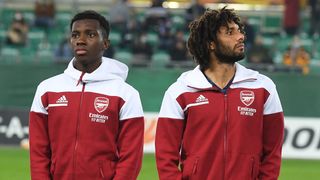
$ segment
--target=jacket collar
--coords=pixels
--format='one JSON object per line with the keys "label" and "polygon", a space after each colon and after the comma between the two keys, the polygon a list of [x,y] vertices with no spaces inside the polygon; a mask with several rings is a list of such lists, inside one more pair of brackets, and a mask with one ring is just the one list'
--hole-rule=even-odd
{"label": "jacket collar", "polygon": [[74,79],[78,82],[79,81],[85,83],[95,82],[99,81],[116,80],[116,79],[124,81],[126,80],[128,72],[128,67],[124,64],[116,60],[104,57],[102,57],[102,62],[101,64],[96,70],[91,73],[84,73],[74,68],[73,64],[74,58],[70,61],[67,68],[64,72],[67,75]]}
{"label": "jacket collar", "polygon": [[[210,89],[213,87],[212,86],[208,81],[201,70],[200,71],[200,66],[197,66],[196,68],[190,71],[184,73],[179,77],[178,81],[180,81],[184,82],[187,86],[192,88],[204,90],[205,89]],[[259,73],[256,71],[249,69],[245,68],[245,67],[238,63],[234,63],[236,64],[236,69],[235,76],[232,82],[232,84],[239,83],[246,81],[252,81],[256,80]]]}

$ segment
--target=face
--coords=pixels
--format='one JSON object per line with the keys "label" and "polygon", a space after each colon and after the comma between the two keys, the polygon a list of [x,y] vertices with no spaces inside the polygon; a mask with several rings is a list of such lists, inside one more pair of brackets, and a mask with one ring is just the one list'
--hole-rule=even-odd
{"label": "face", "polygon": [[213,51],[218,60],[219,61],[223,63],[233,63],[238,61],[244,58],[245,56],[244,41],[245,37],[243,33],[240,29],[238,25],[233,22],[232,23],[228,23],[228,27],[226,27],[222,26],[217,33],[217,37],[218,43],[216,44],[211,44],[210,47]]}
{"label": "face", "polygon": [[105,49],[107,49],[109,45],[109,41],[105,38],[103,38],[103,34],[98,21],[93,19],[84,19],[82,20],[78,20],[74,22],[72,26],[71,39],[71,45],[74,53],[75,59],[75,68],[92,68],[96,68],[100,65],[102,56]]}

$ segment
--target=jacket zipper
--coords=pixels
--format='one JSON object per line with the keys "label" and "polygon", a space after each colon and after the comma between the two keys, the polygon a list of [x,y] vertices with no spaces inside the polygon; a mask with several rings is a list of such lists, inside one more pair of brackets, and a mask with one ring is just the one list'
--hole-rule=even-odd
{"label": "jacket zipper", "polygon": [[83,98],[85,87],[85,85],[87,84],[83,83],[82,88],[80,99],[78,115],[77,120],[76,128],[75,143],[73,155],[73,172],[72,179],[74,180],[76,179],[75,175],[76,169],[76,161],[77,157],[78,141],[79,134],[80,120],[80,115],[82,104]]}
{"label": "jacket zipper", "polygon": [[228,117],[228,107],[227,98],[227,94],[225,91],[224,96],[224,160],[223,175],[223,179],[227,179],[226,176],[227,159],[227,133]]}
{"label": "jacket zipper", "polygon": [[197,169],[199,158],[196,158],[195,162],[193,166],[192,175],[195,175],[197,171]]}
{"label": "jacket zipper", "polygon": [[254,168],[255,158],[253,157],[251,157],[251,170],[250,168],[251,172],[251,179],[253,179],[254,180],[255,178]]}
{"label": "jacket zipper", "polygon": [[103,179],[105,178],[103,170],[103,162],[101,161],[99,161],[99,168],[100,174]]}

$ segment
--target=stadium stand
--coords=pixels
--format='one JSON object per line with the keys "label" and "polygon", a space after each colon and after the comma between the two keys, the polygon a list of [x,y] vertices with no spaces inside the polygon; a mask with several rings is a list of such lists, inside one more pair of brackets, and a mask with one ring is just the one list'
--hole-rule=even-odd
{"label": "stadium stand", "polygon": [[[11,149],[11,145],[18,146],[28,135],[28,114],[37,85],[43,80],[51,76],[59,74],[64,71],[69,60],[57,62],[52,59],[54,50],[69,31],[69,22],[74,12],[86,9],[93,9],[102,13],[108,17],[108,5],[118,0],[57,0],[56,26],[46,31],[42,29],[31,27],[29,30],[27,46],[23,47],[15,47],[4,44],[8,27],[11,22],[12,16],[17,9],[21,11],[29,24],[34,21],[33,6],[34,0],[0,0],[0,80],[1,84],[0,89],[0,132],[1,160],[3,167],[0,179],[26,179],[29,174],[29,162],[28,151],[23,150],[24,157],[20,154],[16,154],[17,149]],[[310,36],[308,33],[310,26],[309,8],[304,8],[301,12],[301,22],[300,33],[301,43],[311,56],[310,67],[310,73],[306,76],[294,68],[286,68],[283,64],[283,54],[291,43],[293,37],[286,35],[282,29],[282,17],[283,7],[280,0],[233,0],[234,4],[229,4],[229,7],[239,10],[241,15],[249,18],[249,22],[263,38],[263,43],[272,51],[275,64],[271,66],[253,67],[261,70],[261,73],[268,75],[277,85],[277,89],[281,100],[286,118],[286,133],[284,141],[284,156],[289,143],[291,149],[295,150],[301,156],[291,156],[295,159],[290,166],[289,160],[284,160],[280,179],[319,179],[319,161],[312,160],[306,161],[295,160],[303,156],[315,155],[319,158],[319,128],[318,123],[320,115],[320,95],[319,91],[320,63],[320,36]],[[135,54],[129,40],[111,28],[110,37],[113,57],[125,63],[130,67],[127,82],[132,85],[139,91],[144,111],[148,113],[155,113],[159,111],[164,92],[178,77],[182,72],[195,66],[190,56],[183,64],[171,62],[168,54],[158,46],[160,36],[154,31],[148,41],[153,44],[153,49],[148,57]],[[178,29],[183,29],[185,40],[189,36],[188,31],[184,28],[187,24],[184,18],[185,9],[190,6],[190,0],[167,0],[164,6],[170,9],[171,31],[173,35]],[[129,0],[136,11],[135,18],[138,24],[138,30],[142,28],[141,23],[145,22],[145,9],[150,6],[150,0]],[[154,154],[145,154],[141,179],[148,179],[156,177]],[[199,0],[206,3],[206,7],[221,7],[225,5],[215,3],[222,0]],[[45,51],[39,51],[39,45],[45,38],[51,46]],[[292,119],[296,119],[301,125],[289,126]],[[133,30],[128,36],[138,37]],[[305,120],[312,117],[311,126]],[[145,129],[150,133],[150,127],[147,123]],[[240,62],[250,67],[244,59]],[[154,122],[154,127],[157,122],[153,119],[149,122]],[[9,126],[13,127],[9,132]],[[271,1],[274,5],[270,6]]]}
{"label": "stadium stand", "polygon": [[126,49],[119,49],[115,52],[114,57],[114,58],[119,60],[129,66],[131,66],[133,60],[133,56],[132,52]]}
{"label": "stadium stand", "polygon": [[[33,1],[29,0],[24,1],[18,0],[4,2],[0,9],[1,20],[0,25],[0,34],[1,62],[9,63],[5,60],[16,58],[10,63],[47,63],[52,60],[54,51],[47,50],[43,52],[39,52],[39,44],[46,38],[51,45],[51,49],[55,49],[60,41],[69,30],[69,23],[72,16],[73,12],[87,8],[96,10],[104,14],[108,17],[108,6],[114,1],[91,0],[90,3],[81,0],[76,3],[68,0],[65,1],[57,0],[57,12],[55,18],[56,25],[47,31],[43,29],[31,26],[28,35],[28,41],[26,47],[22,48],[8,47],[5,42],[6,31],[14,13],[17,9],[22,12],[28,23],[32,24],[34,19],[33,8]],[[255,1],[235,0],[233,4],[229,4],[228,6],[237,10],[240,15],[247,17],[249,22],[254,28],[257,34],[262,34],[264,45],[272,49],[273,54],[276,64],[274,65],[282,64],[280,56],[284,53],[293,38],[288,36],[283,32],[282,23],[284,6],[278,1]],[[300,34],[303,46],[311,56],[310,73],[317,73],[320,68],[320,46],[319,37],[310,37],[307,32],[310,26],[309,9],[305,7],[301,13],[301,21]],[[172,36],[178,30],[184,30],[186,39],[188,38],[187,23],[184,17],[186,8],[190,6],[190,1],[181,0],[177,1],[170,0],[165,2],[163,6],[169,9],[169,14],[170,32]],[[148,62],[152,62],[148,65],[154,64],[153,60],[156,59],[159,66],[170,62],[170,56],[166,55],[162,55],[164,50],[160,45],[161,39],[159,31],[147,31],[146,40],[148,44],[152,47],[152,53]],[[126,46],[123,35],[118,31],[111,29],[110,38],[116,57],[130,65],[128,58],[133,58],[131,46]],[[144,0],[131,0],[130,2],[136,11],[135,18],[139,27],[133,30],[138,31],[142,24],[145,20],[145,14],[146,10],[150,5],[150,1]],[[224,6],[226,4],[212,3],[216,1],[211,1],[204,5],[209,8],[215,8]],[[40,57],[44,58],[48,61],[37,61]],[[134,36],[137,32],[131,32],[130,36]],[[270,5],[265,2],[271,2],[277,5]]]}
{"label": "stadium stand", "polygon": [[163,68],[167,67],[168,64],[169,66],[170,60],[170,55],[165,51],[158,51],[154,53],[151,58],[151,67],[156,68]]}

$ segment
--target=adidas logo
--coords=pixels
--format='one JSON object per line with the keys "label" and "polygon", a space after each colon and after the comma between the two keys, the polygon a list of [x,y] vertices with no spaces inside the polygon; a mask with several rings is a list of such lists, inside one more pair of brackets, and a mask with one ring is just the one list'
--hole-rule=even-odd
{"label": "adidas logo", "polygon": [[65,95],[61,96],[56,102],[58,104],[67,104],[68,102],[68,101],[65,96]]}
{"label": "adidas logo", "polygon": [[201,95],[196,99],[196,103],[204,102],[208,102],[208,99],[202,95]]}
{"label": "adidas logo", "polygon": [[198,98],[197,98],[195,103],[188,104],[185,108],[184,111],[186,111],[190,108],[196,106],[202,105],[209,104],[209,103],[208,99],[204,96],[203,95],[199,95]]}

